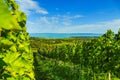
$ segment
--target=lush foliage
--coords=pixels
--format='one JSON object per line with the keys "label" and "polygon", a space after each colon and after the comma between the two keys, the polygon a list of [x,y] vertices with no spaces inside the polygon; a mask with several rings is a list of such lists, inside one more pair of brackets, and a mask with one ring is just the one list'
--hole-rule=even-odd
{"label": "lush foliage", "polygon": [[16,4],[14,0],[0,0],[0,79],[5,80],[34,80],[33,65],[33,58],[30,47],[29,36],[27,32],[26,31],[26,25],[25,27],[26,21],[26,15],[22,12],[19,10],[19,6]]}
{"label": "lush foliage", "polygon": [[[113,34],[115,33],[110,30],[108,30],[104,35],[96,39],[94,39],[82,41],[78,39],[73,39],[67,42],[65,42],[65,39],[61,40],[62,41],[58,43],[57,40],[59,41],[58,39],[53,41],[55,42],[53,43],[49,43],[47,42],[51,42],[54,40],[47,39],[42,42],[44,43],[39,44],[38,50],[39,51],[34,54],[36,63],[34,63],[35,67],[36,77],[37,80],[41,79],[48,80],[111,80],[119,80],[120,78],[120,31],[119,29],[118,34]],[[31,41],[31,42],[33,46],[33,38]],[[35,45],[34,48],[32,49],[35,49]],[[38,76],[41,75],[43,76]],[[41,38],[40,40],[42,40]]]}

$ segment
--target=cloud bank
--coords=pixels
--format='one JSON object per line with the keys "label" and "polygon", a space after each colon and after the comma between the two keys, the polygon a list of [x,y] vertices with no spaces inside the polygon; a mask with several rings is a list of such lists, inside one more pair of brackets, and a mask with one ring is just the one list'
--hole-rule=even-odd
{"label": "cloud bank", "polygon": [[74,17],[77,15],[71,16],[65,16],[67,17],[63,16],[59,15],[60,16],[46,17],[41,17],[34,22],[30,21],[28,23],[28,32],[33,33],[105,33],[108,29],[112,29],[116,34],[117,32],[120,27],[120,19],[116,19],[108,21],[102,22],[93,23],[87,24],[82,24],[72,25],[72,20],[74,20]]}
{"label": "cloud bank", "polygon": [[20,9],[28,15],[36,13],[41,14],[48,14],[48,11],[43,8],[39,6],[38,2],[37,2],[33,0],[15,0],[17,3],[21,5],[20,8]]}

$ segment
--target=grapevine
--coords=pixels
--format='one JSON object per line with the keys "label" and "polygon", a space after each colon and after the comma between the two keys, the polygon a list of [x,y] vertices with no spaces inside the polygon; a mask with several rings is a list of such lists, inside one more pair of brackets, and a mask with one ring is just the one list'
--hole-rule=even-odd
{"label": "grapevine", "polygon": [[33,56],[31,51],[29,39],[29,35],[26,31],[26,18],[27,20],[25,13],[21,12],[19,9],[19,5],[13,0],[0,0],[0,64],[3,64],[1,65],[0,66],[0,79],[7,80],[34,80],[34,75],[33,68],[34,70],[33,63]]}

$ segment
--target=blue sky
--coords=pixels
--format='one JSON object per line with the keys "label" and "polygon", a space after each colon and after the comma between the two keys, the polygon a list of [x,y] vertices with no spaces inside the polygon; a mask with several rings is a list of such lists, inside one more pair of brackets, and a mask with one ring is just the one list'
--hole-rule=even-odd
{"label": "blue sky", "polygon": [[120,26],[120,0],[16,0],[20,5],[20,9],[26,13],[28,18],[27,23],[27,31],[30,33],[104,33],[107,31],[105,30],[112,29],[116,34]]}

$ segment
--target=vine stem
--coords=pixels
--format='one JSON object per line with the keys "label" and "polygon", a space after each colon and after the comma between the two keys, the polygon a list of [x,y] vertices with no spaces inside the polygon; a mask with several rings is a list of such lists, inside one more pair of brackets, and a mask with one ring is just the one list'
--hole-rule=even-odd
{"label": "vine stem", "polygon": [[108,80],[111,80],[111,75],[109,71],[108,76]]}
{"label": "vine stem", "polygon": [[1,33],[2,29],[0,29],[0,36],[1,38]]}

